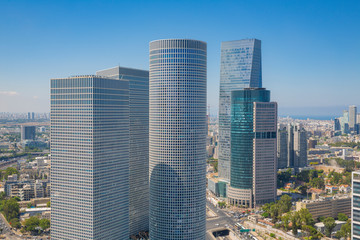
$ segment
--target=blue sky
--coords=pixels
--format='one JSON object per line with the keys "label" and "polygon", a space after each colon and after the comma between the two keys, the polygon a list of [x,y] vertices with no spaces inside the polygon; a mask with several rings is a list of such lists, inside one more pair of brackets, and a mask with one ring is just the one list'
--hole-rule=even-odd
{"label": "blue sky", "polygon": [[244,1],[199,1],[191,0],[173,1],[94,1],[90,0],[82,1],[34,1],[22,0],[15,1],[1,0],[0,8],[0,111],[19,112],[33,111],[38,112],[49,112],[49,79],[84,74],[93,74],[98,70],[118,65],[137,68],[148,69],[148,43],[153,40],[164,38],[190,38],[206,41],[208,45],[208,103],[215,112],[218,104],[220,56],[220,41],[254,38],[262,39],[263,74],[263,86],[271,90],[273,100],[278,102],[281,114],[305,115],[320,114],[327,115],[340,114],[339,109],[351,104],[360,105],[360,1],[303,0],[263,1],[250,0]]}

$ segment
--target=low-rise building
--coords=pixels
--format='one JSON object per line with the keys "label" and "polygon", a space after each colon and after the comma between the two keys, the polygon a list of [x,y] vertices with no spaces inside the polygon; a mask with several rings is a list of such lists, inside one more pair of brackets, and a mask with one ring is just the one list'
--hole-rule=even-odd
{"label": "low-rise building", "polygon": [[313,217],[315,221],[316,220],[320,217],[331,217],[336,218],[338,214],[339,213],[343,213],[348,216],[351,216],[351,197],[347,196],[336,196],[332,197],[320,197],[319,199],[313,200],[304,200],[296,203],[296,211],[299,211],[304,208],[309,210]]}

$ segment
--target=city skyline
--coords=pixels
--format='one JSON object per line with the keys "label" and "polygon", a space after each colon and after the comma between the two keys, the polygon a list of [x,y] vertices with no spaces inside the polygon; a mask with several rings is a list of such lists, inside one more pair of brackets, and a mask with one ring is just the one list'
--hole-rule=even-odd
{"label": "city skyline", "polygon": [[[4,13],[0,18],[0,28],[5,34],[1,41],[3,53],[0,58],[1,83],[0,98],[0,112],[49,112],[49,102],[48,79],[54,77],[65,77],[77,74],[90,74],[99,69],[118,65],[148,70],[148,42],[155,39],[179,37],[204,40],[208,43],[208,103],[215,113],[218,108],[218,90],[220,79],[220,42],[225,41],[252,38],[262,39],[263,45],[263,73],[264,85],[273,91],[274,101],[278,102],[280,115],[293,115],[320,114],[315,107],[320,107],[326,113],[338,108],[358,103],[356,91],[360,88],[358,78],[359,74],[359,49],[356,44],[360,34],[355,30],[360,18],[357,13],[360,6],[359,2],[326,4],[308,1],[275,4],[262,1],[241,4],[230,1],[219,3],[205,4],[201,1],[193,2],[193,9],[205,11],[188,12],[190,19],[177,23],[187,11],[187,4],[181,5],[157,1],[150,3],[142,2],[143,9],[130,2],[115,3],[91,1],[86,4],[64,1],[60,3],[47,3],[18,1],[17,3],[4,2],[0,3]],[[131,23],[131,27],[123,27],[121,33],[116,33],[112,38],[104,40],[102,36],[119,23]],[[171,14],[163,12],[164,8],[177,8]],[[114,10],[125,9],[122,14],[111,14]],[[90,17],[93,13],[100,14],[96,21]],[[145,20],[152,16],[151,24]],[[96,33],[86,38],[94,29]],[[89,58],[89,53],[96,57]],[[250,17],[254,21],[247,21]],[[123,37],[124,32],[128,37]]]}

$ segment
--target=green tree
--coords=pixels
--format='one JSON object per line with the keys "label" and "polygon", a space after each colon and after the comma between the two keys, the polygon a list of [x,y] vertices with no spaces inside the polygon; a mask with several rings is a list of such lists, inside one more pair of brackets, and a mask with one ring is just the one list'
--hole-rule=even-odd
{"label": "green tree", "polygon": [[347,221],[348,219],[349,218],[345,215],[347,214],[341,213],[339,213],[337,217],[339,221]]}
{"label": "green tree", "polygon": [[270,208],[270,217],[272,218],[272,222],[275,223],[277,222],[279,216],[280,210],[281,212],[279,205],[277,204],[273,204]]}
{"label": "green tree", "polygon": [[17,229],[21,228],[21,223],[20,223],[18,218],[14,218],[10,220],[9,223],[13,228],[17,228]]}
{"label": "green tree", "polygon": [[8,175],[18,174],[19,173],[17,169],[12,167],[8,167],[8,169],[7,167],[5,171],[6,177],[6,179]]}
{"label": "green tree", "polygon": [[31,203],[27,203],[27,208],[31,208],[32,206],[32,204]]}
{"label": "green tree", "polygon": [[36,228],[39,227],[40,221],[37,217],[33,216],[29,218],[24,221],[24,226],[27,231],[31,231],[32,232],[36,231]]}
{"label": "green tree", "polygon": [[19,214],[19,205],[17,201],[13,198],[10,198],[12,199],[7,200],[4,205],[3,208],[3,212],[7,220],[9,221],[10,219],[17,218]]}
{"label": "green tree", "polygon": [[346,239],[351,236],[351,222],[349,219],[346,224],[342,225],[340,230],[336,233],[336,237],[339,238],[344,237]]}
{"label": "green tree", "polygon": [[325,233],[329,238],[331,234],[336,225],[334,218],[330,217],[326,218],[323,222],[325,227]]}
{"label": "green tree", "polygon": [[50,207],[51,206],[51,202],[49,202],[51,201],[47,202],[47,207]]}
{"label": "green tree", "polygon": [[305,225],[303,225],[302,228],[303,231],[306,232],[309,237],[308,239],[317,240],[317,239],[321,239],[322,235],[321,233],[316,230],[313,226]]}
{"label": "green tree", "polygon": [[292,215],[291,219],[292,225],[292,233],[296,236],[298,232],[298,230],[301,226],[301,218],[299,212],[294,212]]}
{"label": "green tree", "polygon": [[291,197],[287,195],[283,195],[277,204],[279,205],[280,210],[280,214],[286,213],[290,211],[292,206],[292,199]]}
{"label": "green tree", "polygon": [[308,209],[304,209],[304,208],[300,210],[299,213],[301,221],[301,224],[304,225],[314,226],[315,222],[311,214]]}
{"label": "green tree", "polygon": [[289,229],[289,224],[292,216],[290,215],[292,215],[290,211],[289,213],[287,213],[284,215],[283,215],[281,219],[284,227],[287,232]]}
{"label": "green tree", "polygon": [[41,219],[39,223],[39,226],[43,229],[41,230],[46,230],[46,229],[50,228],[50,221],[47,219]]}

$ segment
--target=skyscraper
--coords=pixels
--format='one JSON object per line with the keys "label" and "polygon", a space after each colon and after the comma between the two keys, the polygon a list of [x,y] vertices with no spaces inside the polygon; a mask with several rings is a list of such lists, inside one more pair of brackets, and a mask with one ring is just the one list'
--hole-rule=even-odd
{"label": "skyscraper", "polygon": [[350,107],[349,105],[349,128],[350,132],[352,131],[356,131],[357,129],[356,130],[357,114],[357,107],[355,105],[351,105]]}
{"label": "skyscraper", "polygon": [[21,138],[22,142],[24,140],[35,140],[36,132],[36,127],[34,126],[28,126],[22,125],[21,128]]}
{"label": "skyscraper", "polygon": [[358,171],[354,171],[356,172],[352,172],[352,196],[351,217],[351,221],[352,227],[351,225],[351,230],[352,240],[356,240],[360,239],[360,172]]}
{"label": "skyscraper", "polygon": [[97,76],[80,76],[67,78],[51,80],[51,205],[52,209],[51,216],[51,239],[77,239],[81,240],[90,239],[129,239],[129,233],[129,87],[128,81]]}
{"label": "skyscraper", "polygon": [[250,87],[262,87],[261,49],[261,41],[256,39],[246,39],[234,41],[222,42],[221,47],[221,58],[220,81],[219,115],[219,167],[219,176],[228,180],[230,179],[230,161],[231,157],[230,144],[231,144],[230,137],[230,126],[231,110],[230,105],[231,91],[236,90],[241,90]]}
{"label": "skyscraper", "polygon": [[179,39],[170,39],[166,40],[159,40],[150,42],[150,81],[149,148],[150,172],[150,238],[158,240],[189,239],[187,240],[205,239],[206,223],[206,135],[207,131],[206,116],[206,70],[207,47],[205,42],[195,40]]}
{"label": "skyscraper", "polygon": [[277,133],[277,150],[278,166],[276,166],[280,169],[285,168],[287,168],[288,164],[288,132],[286,127],[279,126]]}
{"label": "skyscraper", "polygon": [[293,133],[294,139],[294,166],[297,167],[303,167],[307,166],[307,133],[305,129],[299,124],[298,124],[294,126],[294,135]]}
{"label": "skyscraper", "polygon": [[149,72],[147,71],[129,68],[119,67],[112,68],[96,72],[97,75],[105,76],[117,79],[125,80],[129,82],[129,95],[130,127],[130,147],[129,174],[130,180],[129,193],[130,235],[135,235],[142,231],[149,231],[149,145]]}
{"label": "skyscraper", "polygon": [[230,185],[228,188],[228,201],[232,204],[254,207],[269,202],[275,201],[276,195],[277,143],[276,135],[277,129],[277,103],[270,101],[270,91],[260,88],[245,88],[244,90],[232,91],[231,100],[231,172]]}
{"label": "skyscraper", "polygon": [[307,164],[307,133],[305,129],[299,124],[295,125],[289,124],[285,127],[281,125],[278,129],[278,134],[277,138],[278,144],[277,148],[278,162],[278,168],[294,168],[305,167]]}

